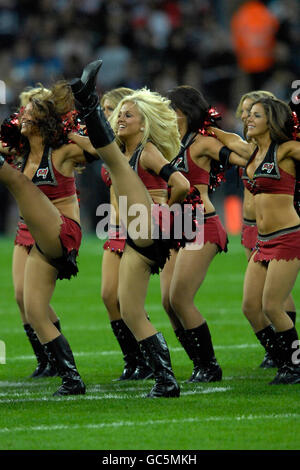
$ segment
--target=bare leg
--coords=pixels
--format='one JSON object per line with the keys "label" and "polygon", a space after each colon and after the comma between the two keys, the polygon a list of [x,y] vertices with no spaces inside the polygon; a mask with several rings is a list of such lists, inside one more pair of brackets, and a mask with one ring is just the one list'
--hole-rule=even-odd
{"label": "bare leg", "polygon": [[294,326],[292,321],[285,311],[284,306],[297,278],[298,273],[300,269],[300,259],[288,260],[290,261],[280,260],[274,260],[270,261],[267,272],[263,295],[263,310],[275,327],[277,332],[288,330]]}
{"label": "bare leg", "polygon": [[[15,245],[13,255],[12,271],[15,296],[16,301],[20,311],[21,317],[23,324],[27,323],[28,321],[25,314],[24,299],[24,290],[23,292],[24,284],[24,280],[25,266],[28,256],[28,252],[26,246]],[[50,304],[48,307],[48,315],[50,320],[54,323],[58,321],[58,317]]]}
{"label": "bare leg", "polygon": [[271,322],[262,311],[262,299],[267,270],[266,266],[259,262],[254,262],[253,257],[249,261],[247,268],[244,281],[243,298],[243,307],[242,305],[243,312],[251,325],[255,333],[262,330],[271,324]]}
{"label": "bare leg", "polygon": [[[127,199],[127,210],[125,214],[120,214],[122,221],[127,228],[130,236],[129,224],[137,215],[132,216],[129,212],[133,205],[137,204],[141,205],[145,213],[143,224],[147,224],[147,235],[143,238],[139,238],[134,240],[137,246],[141,247],[145,247],[149,246],[153,243],[151,239],[151,221],[152,223],[151,209],[152,199],[138,175],[130,166],[127,160],[120,150],[115,140],[115,136],[99,104],[99,98],[95,89],[96,76],[101,65],[101,61],[96,61],[86,66],[83,72],[81,79],[76,79],[72,81],[71,86],[75,98],[82,108],[85,121],[90,141],[98,154],[108,167],[114,189],[117,199],[124,195]],[[120,212],[121,208],[119,204]]]}
{"label": "bare leg", "polygon": [[59,211],[41,191],[24,175],[20,172],[12,168],[5,162],[0,169],[0,182],[6,186],[15,199],[22,215],[33,237],[40,247],[43,252],[48,256],[52,258],[59,258],[62,254],[62,247],[59,239],[60,227],[62,223]]}
{"label": "bare leg", "polygon": [[25,314],[24,302],[23,295],[24,279],[25,265],[28,257],[28,253],[27,248],[23,246],[15,245],[13,253],[12,269],[12,273],[14,289],[15,297],[21,316],[23,324],[27,324],[27,320]]}
{"label": "bare leg", "polygon": [[180,321],[177,317],[171,306],[170,301],[170,287],[175,266],[177,256],[177,252],[175,250],[171,250],[171,257],[167,260],[165,265],[163,269],[160,274],[160,284],[161,290],[162,302],[164,309],[168,315],[172,326],[174,330],[178,329],[183,327]]}
{"label": "bare leg", "polygon": [[26,265],[24,283],[24,301],[26,317],[36,332],[42,344],[51,341],[60,335],[59,331],[52,322],[49,317],[49,305],[56,283],[57,270],[49,264],[43,255],[34,247],[28,257]]}
{"label": "bare leg", "polygon": [[[151,245],[153,243],[151,239],[151,224],[152,220],[151,211],[151,206],[153,202],[149,194],[141,180],[134,170],[129,165],[127,160],[121,152],[116,142],[112,142],[112,143],[102,148],[98,148],[97,151],[102,159],[108,166],[113,186],[115,191],[116,197],[125,196],[127,199],[127,207],[128,211],[135,203],[141,205],[141,208],[145,210],[145,218],[142,223],[147,224],[148,229],[146,239],[139,238],[134,240],[137,246],[144,247]],[[130,223],[135,219],[136,215],[130,215],[127,210],[126,217],[128,218],[122,222],[129,227]],[[121,217],[124,214],[120,213]]]}
{"label": "bare leg", "polygon": [[204,323],[205,319],[200,313],[194,302],[195,295],[205,278],[209,266],[217,251],[216,245],[207,242],[201,250],[194,251],[186,249],[180,250],[176,262],[175,270],[172,279],[170,293],[171,305],[179,318],[186,329],[190,329],[195,328]]}
{"label": "bare leg", "polygon": [[104,250],[102,261],[101,295],[102,299],[106,307],[110,321],[113,321],[121,319],[121,316],[118,298],[119,270],[120,263],[121,259],[117,254],[112,252],[108,250]]}
{"label": "bare leg", "polygon": [[120,265],[120,277],[121,281],[119,287],[119,297],[122,317],[134,335],[138,342],[157,333],[157,331],[153,326],[148,319],[144,308],[148,285],[150,277],[150,270],[149,261],[144,257],[127,245],[123,254]]}

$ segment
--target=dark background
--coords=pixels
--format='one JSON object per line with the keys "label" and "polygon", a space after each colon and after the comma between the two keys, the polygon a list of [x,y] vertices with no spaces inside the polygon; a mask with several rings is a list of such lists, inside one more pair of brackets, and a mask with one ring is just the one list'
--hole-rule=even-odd
{"label": "dark background", "polygon": [[[300,78],[299,53],[300,49],[299,0],[273,0],[261,2],[278,21],[278,31],[267,33],[274,35],[273,63],[264,70],[248,72],[239,65],[232,37],[232,19],[241,5],[249,2],[234,0],[179,0],[175,1],[153,0],[0,0],[0,78],[5,87],[5,95],[1,94],[0,115],[1,121],[18,107],[18,97],[22,90],[29,85],[36,86],[40,82],[47,87],[60,78],[68,79],[79,75],[83,66],[90,61],[100,57],[104,61],[98,84],[99,94],[118,86],[127,86],[135,89],[146,86],[163,94],[173,86],[185,84],[191,85],[201,90],[211,104],[222,113],[222,128],[241,134],[243,129],[235,116],[235,111],[241,95],[256,88],[272,91],[279,98],[289,102],[292,92],[292,82]],[[96,162],[78,177],[83,228],[85,232],[94,232],[97,221],[96,208],[102,202],[108,202],[107,191],[100,178],[100,163]],[[0,234],[14,233],[18,214],[15,204],[4,188],[0,184]],[[223,204],[228,195],[234,194],[242,199],[242,189],[234,170],[230,170],[226,176],[226,181],[213,195],[213,199],[222,218],[224,218]]]}

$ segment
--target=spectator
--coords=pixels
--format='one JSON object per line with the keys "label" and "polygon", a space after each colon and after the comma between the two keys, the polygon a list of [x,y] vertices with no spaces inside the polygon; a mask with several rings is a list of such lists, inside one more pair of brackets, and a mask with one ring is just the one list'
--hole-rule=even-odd
{"label": "spectator", "polygon": [[123,85],[126,80],[127,74],[127,68],[131,57],[131,53],[127,47],[123,46],[118,35],[115,33],[109,33],[103,46],[98,49],[95,55],[103,60],[103,63],[101,79],[101,86],[105,89],[109,89]]}
{"label": "spectator", "polygon": [[264,82],[272,73],[275,61],[276,34],[279,27],[279,22],[262,1],[254,0],[250,0],[244,2],[238,10],[234,13],[231,23],[231,32],[239,67],[250,77],[251,83],[251,88],[258,89],[262,88]]}

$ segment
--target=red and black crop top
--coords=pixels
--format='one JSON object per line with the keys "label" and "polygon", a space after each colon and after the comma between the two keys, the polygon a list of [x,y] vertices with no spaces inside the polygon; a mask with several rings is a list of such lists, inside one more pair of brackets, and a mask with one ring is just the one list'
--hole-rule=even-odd
{"label": "red and black crop top", "polygon": [[148,190],[163,189],[167,190],[168,186],[166,182],[158,175],[151,171],[145,170],[142,167],[140,163],[140,157],[143,150],[143,146],[139,145],[131,157],[129,161],[130,166],[134,169]]}
{"label": "red and black crop top", "polygon": [[295,189],[296,178],[279,167],[277,160],[277,152],[278,146],[276,143],[272,142],[263,161],[256,169],[252,180],[248,177],[247,170],[248,166],[253,160],[259,148],[256,148],[244,169],[242,177],[244,187],[250,191],[254,195],[259,193],[282,194],[294,195]]}
{"label": "red and black crop top", "polygon": [[[51,200],[68,197],[76,194],[75,177],[67,177],[61,174],[54,166],[52,160],[52,151],[51,147],[45,146],[42,158],[38,168],[31,181]],[[24,171],[28,157],[24,161],[21,171]]]}
{"label": "red and black crop top", "polygon": [[210,173],[202,168],[195,164],[191,157],[190,152],[190,146],[194,141],[196,135],[198,135],[194,133],[190,133],[182,139],[182,146],[181,150],[175,159],[172,160],[172,164],[181,172],[185,174],[184,175],[188,180],[192,186],[202,184],[209,185],[210,181]]}

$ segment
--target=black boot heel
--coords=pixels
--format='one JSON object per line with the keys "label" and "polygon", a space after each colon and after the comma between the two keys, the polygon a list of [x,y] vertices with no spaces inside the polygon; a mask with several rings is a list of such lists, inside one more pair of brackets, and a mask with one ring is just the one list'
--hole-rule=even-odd
{"label": "black boot heel", "polygon": [[97,60],[90,63],[85,67],[83,71],[80,79],[78,78],[73,79],[70,83],[71,88],[75,98],[77,100],[81,103],[89,99],[91,93],[95,91],[96,79],[98,72],[102,65],[102,60]]}
{"label": "black boot heel", "polygon": [[180,393],[180,388],[176,380],[171,366],[171,362],[168,347],[162,334],[158,333],[139,342],[140,348],[145,360],[152,370],[155,380],[155,384],[151,390],[147,395],[148,398],[158,398],[163,397],[167,398],[172,397],[179,397]]}
{"label": "black boot heel", "polygon": [[24,324],[24,330],[28,338],[32,348],[37,360],[37,366],[33,373],[28,377],[34,379],[46,377],[48,376],[47,369],[49,366],[48,356],[47,355],[43,345],[40,342],[34,330],[30,324]]}
{"label": "black boot heel", "polygon": [[77,370],[71,349],[65,337],[61,333],[61,335],[44,345],[51,363],[53,363],[58,371],[58,375],[62,378],[62,384],[59,388],[52,396],[59,396],[74,395],[85,394],[86,388]]}
{"label": "black boot heel", "polygon": [[201,325],[193,329],[185,330],[185,340],[189,346],[188,348],[189,356],[192,360],[194,365],[193,371],[191,376],[186,382],[192,383],[205,382],[203,383],[221,381],[222,377],[222,370],[217,361],[214,354],[214,350],[209,329],[206,322]]}
{"label": "black boot heel", "polygon": [[76,102],[76,106],[83,117],[86,125],[89,138],[95,149],[101,148],[111,143],[115,140],[115,135],[99,104],[99,98],[95,86],[97,74],[102,64],[102,60],[98,60],[91,63],[86,66],[82,74],[81,79],[75,79],[70,82],[70,85]]}

